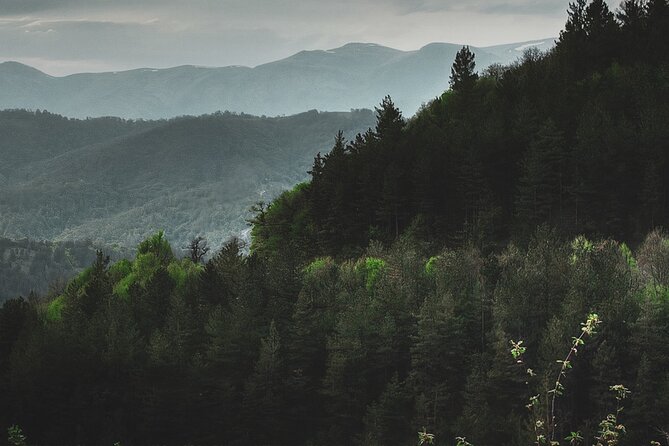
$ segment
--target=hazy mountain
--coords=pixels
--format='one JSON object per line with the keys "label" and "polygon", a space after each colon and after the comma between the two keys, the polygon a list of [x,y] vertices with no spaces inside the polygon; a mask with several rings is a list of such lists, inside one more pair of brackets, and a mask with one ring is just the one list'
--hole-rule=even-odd
{"label": "hazy mountain", "polygon": [[11,111],[0,112],[0,157],[8,162],[0,164],[0,236],[14,239],[26,237],[43,240],[92,240],[100,243],[132,246],[156,230],[163,229],[176,246],[180,246],[196,235],[204,235],[214,247],[230,236],[245,230],[249,206],[260,200],[268,201],[281,191],[305,179],[315,153],[330,151],[336,132],[341,129],[349,138],[375,124],[374,114],[369,110],[350,112],[322,113],[314,111],[288,117],[265,118],[227,113],[174,119],[169,121],[131,122],[108,118],[82,120],[66,119],[52,114]]}
{"label": "hazy mountain", "polygon": [[[166,69],[139,69],[127,71],[53,77],[27,66],[14,62],[0,63],[0,108],[44,109],[72,117],[118,116],[128,118],[158,119],[184,115],[198,115],[222,110],[272,116],[293,114],[312,109],[338,111],[373,107],[385,94],[390,94],[405,114],[411,115],[423,104],[447,89],[451,64],[460,45],[435,42],[415,51],[402,51],[369,43],[352,43],[332,50],[303,51],[285,59],[251,68],[239,66],[216,68],[185,66]],[[544,51],[554,45],[554,37],[536,41],[482,48],[472,48],[476,54],[478,67],[483,69],[493,63],[511,63],[532,46]]]}

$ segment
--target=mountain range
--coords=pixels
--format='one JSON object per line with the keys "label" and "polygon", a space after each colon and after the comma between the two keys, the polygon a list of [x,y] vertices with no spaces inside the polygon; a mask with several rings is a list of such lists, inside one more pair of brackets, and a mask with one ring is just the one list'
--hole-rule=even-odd
{"label": "mountain range", "polygon": [[[79,118],[109,116],[137,119],[158,119],[226,111],[272,116],[297,114],[307,110],[340,111],[372,107],[389,93],[406,115],[411,115],[424,103],[447,90],[451,64],[462,45],[446,43],[432,43],[414,51],[403,51],[370,43],[350,43],[339,48],[328,50],[303,51],[287,58],[255,67],[233,66],[214,68],[194,66],[182,66],[164,69],[146,68],[117,72],[75,74],[62,77],[51,76],[31,67],[15,62],[0,63],[0,109],[22,109],[45,110],[67,116]],[[471,48],[476,55],[477,67],[482,69],[496,63],[507,64],[517,60],[529,47],[544,51],[554,46],[554,37],[541,40],[480,48]]]}

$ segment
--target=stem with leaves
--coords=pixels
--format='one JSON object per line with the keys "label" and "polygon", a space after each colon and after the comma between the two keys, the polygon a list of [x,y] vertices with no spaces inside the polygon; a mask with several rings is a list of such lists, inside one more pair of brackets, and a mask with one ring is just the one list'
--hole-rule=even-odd
{"label": "stem with leaves", "polygon": [[565,359],[556,361],[562,365],[555,383],[555,387],[547,393],[552,394],[551,401],[549,418],[547,421],[550,426],[550,433],[551,442],[555,441],[556,418],[555,411],[556,397],[562,395],[564,390],[562,380],[566,375],[567,371],[572,368],[571,362],[572,358],[578,354],[578,347],[585,345],[585,337],[595,335],[597,326],[601,323],[597,314],[591,312],[588,316],[585,322],[581,324],[581,334],[577,337],[572,338],[572,345]]}
{"label": "stem with leaves", "polygon": [[[586,321],[581,324],[581,334],[577,337],[572,338],[572,345],[565,359],[556,361],[562,365],[553,388],[547,392],[550,397],[550,408],[544,419],[541,415],[541,395],[531,396],[526,407],[531,411],[536,446],[550,445],[554,446],[560,443],[555,440],[556,422],[555,408],[557,396],[562,395],[564,388],[562,381],[571,367],[572,358],[578,354],[578,348],[585,344],[585,337],[595,335],[597,327],[601,322],[597,314],[588,314]],[[511,340],[511,354],[518,364],[523,365],[523,355],[526,350],[522,340],[516,341]],[[566,438],[572,446],[579,444],[582,440],[579,432],[573,432]],[[536,374],[531,368],[527,368],[526,373],[530,379]]]}
{"label": "stem with leaves", "polygon": [[435,438],[434,434],[428,433],[425,427],[424,426],[423,430],[418,432],[419,442],[419,446],[429,445],[433,445],[434,443],[434,438]]}
{"label": "stem with leaves", "polygon": [[620,415],[623,410],[622,401],[631,393],[624,385],[615,385],[610,387],[610,391],[614,392],[617,403],[616,411],[615,414],[609,414],[605,419],[600,422],[600,427],[599,436],[595,437],[597,441],[596,446],[616,446],[619,442],[620,436],[626,432],[625,426],[618,421]]}

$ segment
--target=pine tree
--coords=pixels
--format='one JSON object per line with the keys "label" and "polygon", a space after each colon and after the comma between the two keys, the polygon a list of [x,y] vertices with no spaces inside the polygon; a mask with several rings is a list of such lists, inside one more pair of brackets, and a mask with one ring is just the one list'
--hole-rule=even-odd
{"label": "pine tree", "polygon": [[478,78],[478,75],[475,71],[475,55],[470,50],[468,46],[464,46],[457,54],[451,70],[451,74],[449,83],[452,90],[457,92],[462,91],[466,91],[472,88],[475,82]]}
{"label": "pine tree", "polygon": [[623,29],[629,32],[628,38],[636,36],[638,37],[642,32],[644,27],[644,23],[646,19],[646,10],[644,6],[644,2],[641,0],[626,0],[621,3],[619,11],[616,13],[616,17],[620,22]]}
{"label": "pine tree", "polygon": [[377,123],[375,129],[375,133],[378,138],[383,141],[394,142],[396,143],[401,131],[405,124],[405,122],[401,112],[395,105],[390,96],[388,94],[382,101],[379,107],[375,108],[377,117]]}
{"label": "pine tree", "polygon": [[565,25],[565,29],[560,34],[560,44],[568,44],[570,41],[579,40],[585,36],[585,13],[587,2],[586,0],[578,0],[575,2],[569,4],[568,15],[568,19]]}
{"label": "pine tree", "polygon": [[556,51],[560,54],[567,67],[569,76],[580,76],[586,67],[588,62],[587,57],[583,52],[586,40],[585,21],[585,11],[588,0],[576,0],[576,2],[569,4],[568,17],[565,27],[560,33],[560,37],[557,43]]}
{"label": "pine tree", "polygon": [[604,0],[592,0],[590,4],[586,7],[584,19],[585,19],[584,26],[585,31],[589,38],[597,38],[601,35],[614,32],[617,28],[614,18],[614,14],[610,10],[607,4]]}
{"label": "pine tree", "polygon": [[590,62],[590,69],[602,69],[607,68],[610,64],[618,56],[618,39],[619,27],[615,20],[614,14],[610,10],[607,4],[604,0],[592,0],[585,10],[585,21],[584,26],[587,37],[587,44],[585,48],[585,54]]}

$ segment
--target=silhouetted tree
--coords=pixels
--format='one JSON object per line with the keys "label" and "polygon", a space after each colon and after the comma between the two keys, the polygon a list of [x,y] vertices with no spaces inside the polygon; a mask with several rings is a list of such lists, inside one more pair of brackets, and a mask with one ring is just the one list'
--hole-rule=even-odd
{"label": "silhouetted tree", "polygon": [[207,242],[202,236],[198,236],[192,240],[186,248],[190,259],[194,263],[200,263],[210,250],[211,249],[207,246]]}
{"label": "silhouetted tree", "polygon": [[478,78],[478,75],[475,70],[475,56],[473,52],[471,52],[468,46],[464,46],[457,54],[451,70],[451,74],[449,84],[454,91],[461,91],[470,89]]}

